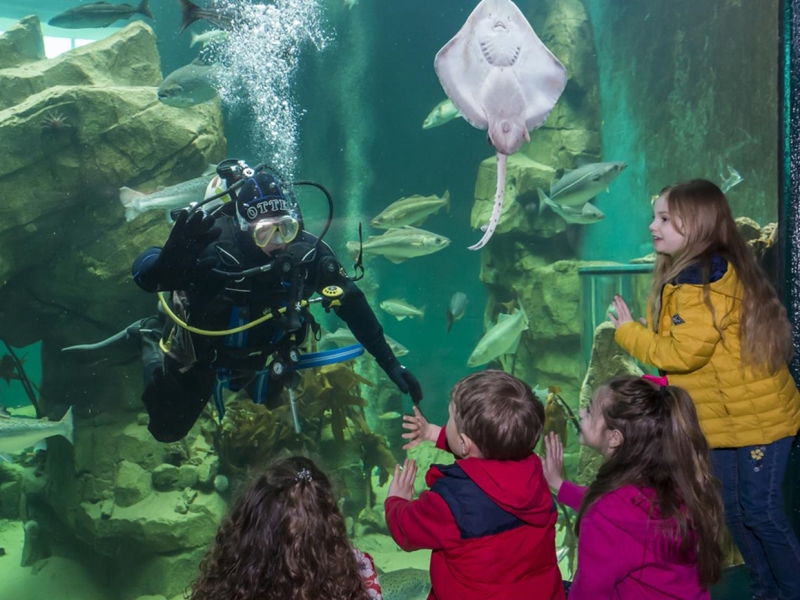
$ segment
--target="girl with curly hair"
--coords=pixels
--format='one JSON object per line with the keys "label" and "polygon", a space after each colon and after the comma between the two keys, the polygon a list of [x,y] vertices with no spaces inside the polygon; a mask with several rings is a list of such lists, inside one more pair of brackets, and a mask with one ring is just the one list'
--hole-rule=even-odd
{"label": "girl with curly hair", "polygon": [[273,462],[237,500],[231,512],[219,529],[213,546],[201,563],[199,577],[192,585],[191,600],[283,600],[290,598],[301,600],[383,600],[372,557],[352,547],[347,535],[344,518],[338,508],[331,484],[326,475],[309,458],[294,456]]}

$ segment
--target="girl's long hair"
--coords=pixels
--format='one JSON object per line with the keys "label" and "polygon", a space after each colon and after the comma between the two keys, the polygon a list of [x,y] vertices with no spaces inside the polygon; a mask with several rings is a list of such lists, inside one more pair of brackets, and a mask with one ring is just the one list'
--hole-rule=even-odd
{"label": "girl's long hair", "polygon": [[326,475],[310,459],[296,456],[273,462],[239,498],[229,515],[218,530],[214,544],[201,563],[199,577],[192,585],[191,600],[284,600],[288,598],[303,600],[326,598],[341,600],[364,600],[368,599],[351,545],[347,537],[345,523]]}
{"label": "girl's long hair", "polygon": [[600,468],[594,481],[588,488],[578,515],[578,527],[587,510],[603,495],[629,485],[654,490],[656,495],[651,512],[663,527],[658,529],[668,540],[679,539],[679,555],[673,559],[685,562],[696,560],[701,583],[707,586],[717,581],[721,574],[722,551],[720,546],[723,518],[723,509],[719,482],[711,473],[708,445],[699,425],[693,402],[687,391],[675,386],[660,387],[641,377],[626,376],[612,379],[596,391],[596,397],[608,428],[618,430],[624,439]]}
{"label": "girl's long hair", "polygon": [[727,198],[718,186],[704,179],[695,179],[665,188],[659,195],[665,195],[670,218],[679,218],[683,231],[673,225],[686,236],[686,245],[681,252],[673,256],[659,254],[655,265],[653,282],[649,299],[653,329],[657,332],[661,303],[662,285],[672,282],[688,266],[700,263],[703,276],[703,285],[705,301],[714,316],[715,325],[721,330],[710,299],[709,282],[712,254],[720,255],[734,268],[742,287],[739,337],[741,344],[743,362],[754,368],[766,367],[771,373],[791,361],[793,350],[790,325],[785,310],[775,290],[736,227]]}

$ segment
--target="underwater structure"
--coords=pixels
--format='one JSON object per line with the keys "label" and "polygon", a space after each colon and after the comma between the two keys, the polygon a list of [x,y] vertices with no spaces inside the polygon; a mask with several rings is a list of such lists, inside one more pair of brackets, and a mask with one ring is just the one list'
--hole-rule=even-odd
{"label": "underwater structure", "polygon": [[[499,367],[533,386],[548,408],[548,429],[564,434],[568,476],[587,483],[598,468],[599,456],[581,447],[562,407],[585,407],[596,384],[612,375],[643,372],[613,341],[613,327],[601,319],[613,293],[623,293],[642,311],[649,288],[651,199],[663,186],[694,176],[708,177],[725,188],[741,231],[780,284],[780,254],[792,246],[780,206],[782,161],[779,140],[781,58],[777,41],[788,1],[764,0],[756,11],[738,0],[654,1],[542,0],[516,3],[545,45],[567,70],[567,85],[549,117],[507,161],[502,212],[491,240],[478,253],[467,250],[491,216],[497,191],[497,157],[482,133],[452,111],[432,66],[435,54],[458,30],[476,3],[444,8],[417,1],[398,3],[281,0],[248,37],[199,20],[181,35],[178,1],[152,7],[155,21],[140,15],[94,31],[96,41],[78,46],[79,34],[46,25],[69,4],[47,0],[37,16],[0,11],[0,151],[0,338],[26,358],[0,371],[0,402],[14,418],[57,423],[72,408],[74,435],[49,437],[44,453],[20,446],[0,468],[0,596],[34,598],[60,587],[64,598],[101,599],[182,598],[238,490],[273,457],[296,453],[314,456],[339,489],[349,533],[385,573],[386,600],[426,598],[429,553],[402,553],[388,535],[382,508],[394,465],[409,455],[420,463],[419,493],[428,465],[454,460],[428,445],[402,451],[402,417],[412,406],[369,356],[307,370],[277,408],[256,404],[243,392],[226,392],[224,419],[209,405],[185,439],[164,445],[147,432],[139,344],[126,338],[86,357],[61,349],[111,338],[156,310],[156,300],[133,284],[130,266],[144,248],[163,245],[170,232],[169,210],[202,199],[213,166],[227,158],[276,163],[291,177],[323,182],[334,198],[334,217],[324,239],[350,274],[360,247],[366,275],[359,283],[400,360],[419,377],[425,396],[421,406],[431,421],[445,424],[451,385],[473,370]],[[424,232],[413,239],[395,232],[395,254],[379,249],[388,229],[374,220],[398,200],[419,213],[402,225]],[[562,573],[570,578],[576,567],[575,515],[563,508],[556,537]],[[313,313],[323,328],[308,349],[323,350],[351,344],[340,320],[314,306]],[[319,234],[326,218],[315,197],[297,191],[307,229]],[[37,409],[11,391],[35,363],[41,372],[34,389]],[[193,74],[175,93],[164,82],[198,58]],[[51,57],[45,44],[59,36],[72,41],[70,50]],[[507,343],[479,345],[499,326]],[[121,201],[121,188],[135,190],[134,200]],[[202,102],[190,96],[190,85],[201,89]]]}

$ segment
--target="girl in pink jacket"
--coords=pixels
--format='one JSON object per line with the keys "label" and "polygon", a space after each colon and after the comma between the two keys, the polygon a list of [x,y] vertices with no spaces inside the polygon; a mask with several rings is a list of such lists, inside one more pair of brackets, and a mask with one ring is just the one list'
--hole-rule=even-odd
{"label": "girl in pink jacket", "polygon": [[612,379],[597,389],[589,406],[581,410],[580,442],[607,457],[593,482],[587,489],[562,479],[563,446],[553,432],[546,439],[545,476],[559,501],[578,511],[578,567],[568,600],[710,600],[709,586],[720,577],[722,553],[718,542],[722,525],[722,505],[718,482],[711,473],[708,447],[699,425],[691,397],[682,388],[668,385],[666,379],[628,376]]}

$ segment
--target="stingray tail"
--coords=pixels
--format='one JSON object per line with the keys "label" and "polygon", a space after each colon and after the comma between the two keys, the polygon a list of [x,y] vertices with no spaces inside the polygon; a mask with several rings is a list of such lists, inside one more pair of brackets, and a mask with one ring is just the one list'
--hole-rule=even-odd
{"label": "stingray tail", "polygon": [[474,245],[467,248],[471,250],[478,250],[485,246],[491,238],[496,228],[501,216],[504,198],[507,160],[507,155],[497,152],[497,184],[494,205],[489,223],[480,241]]}

